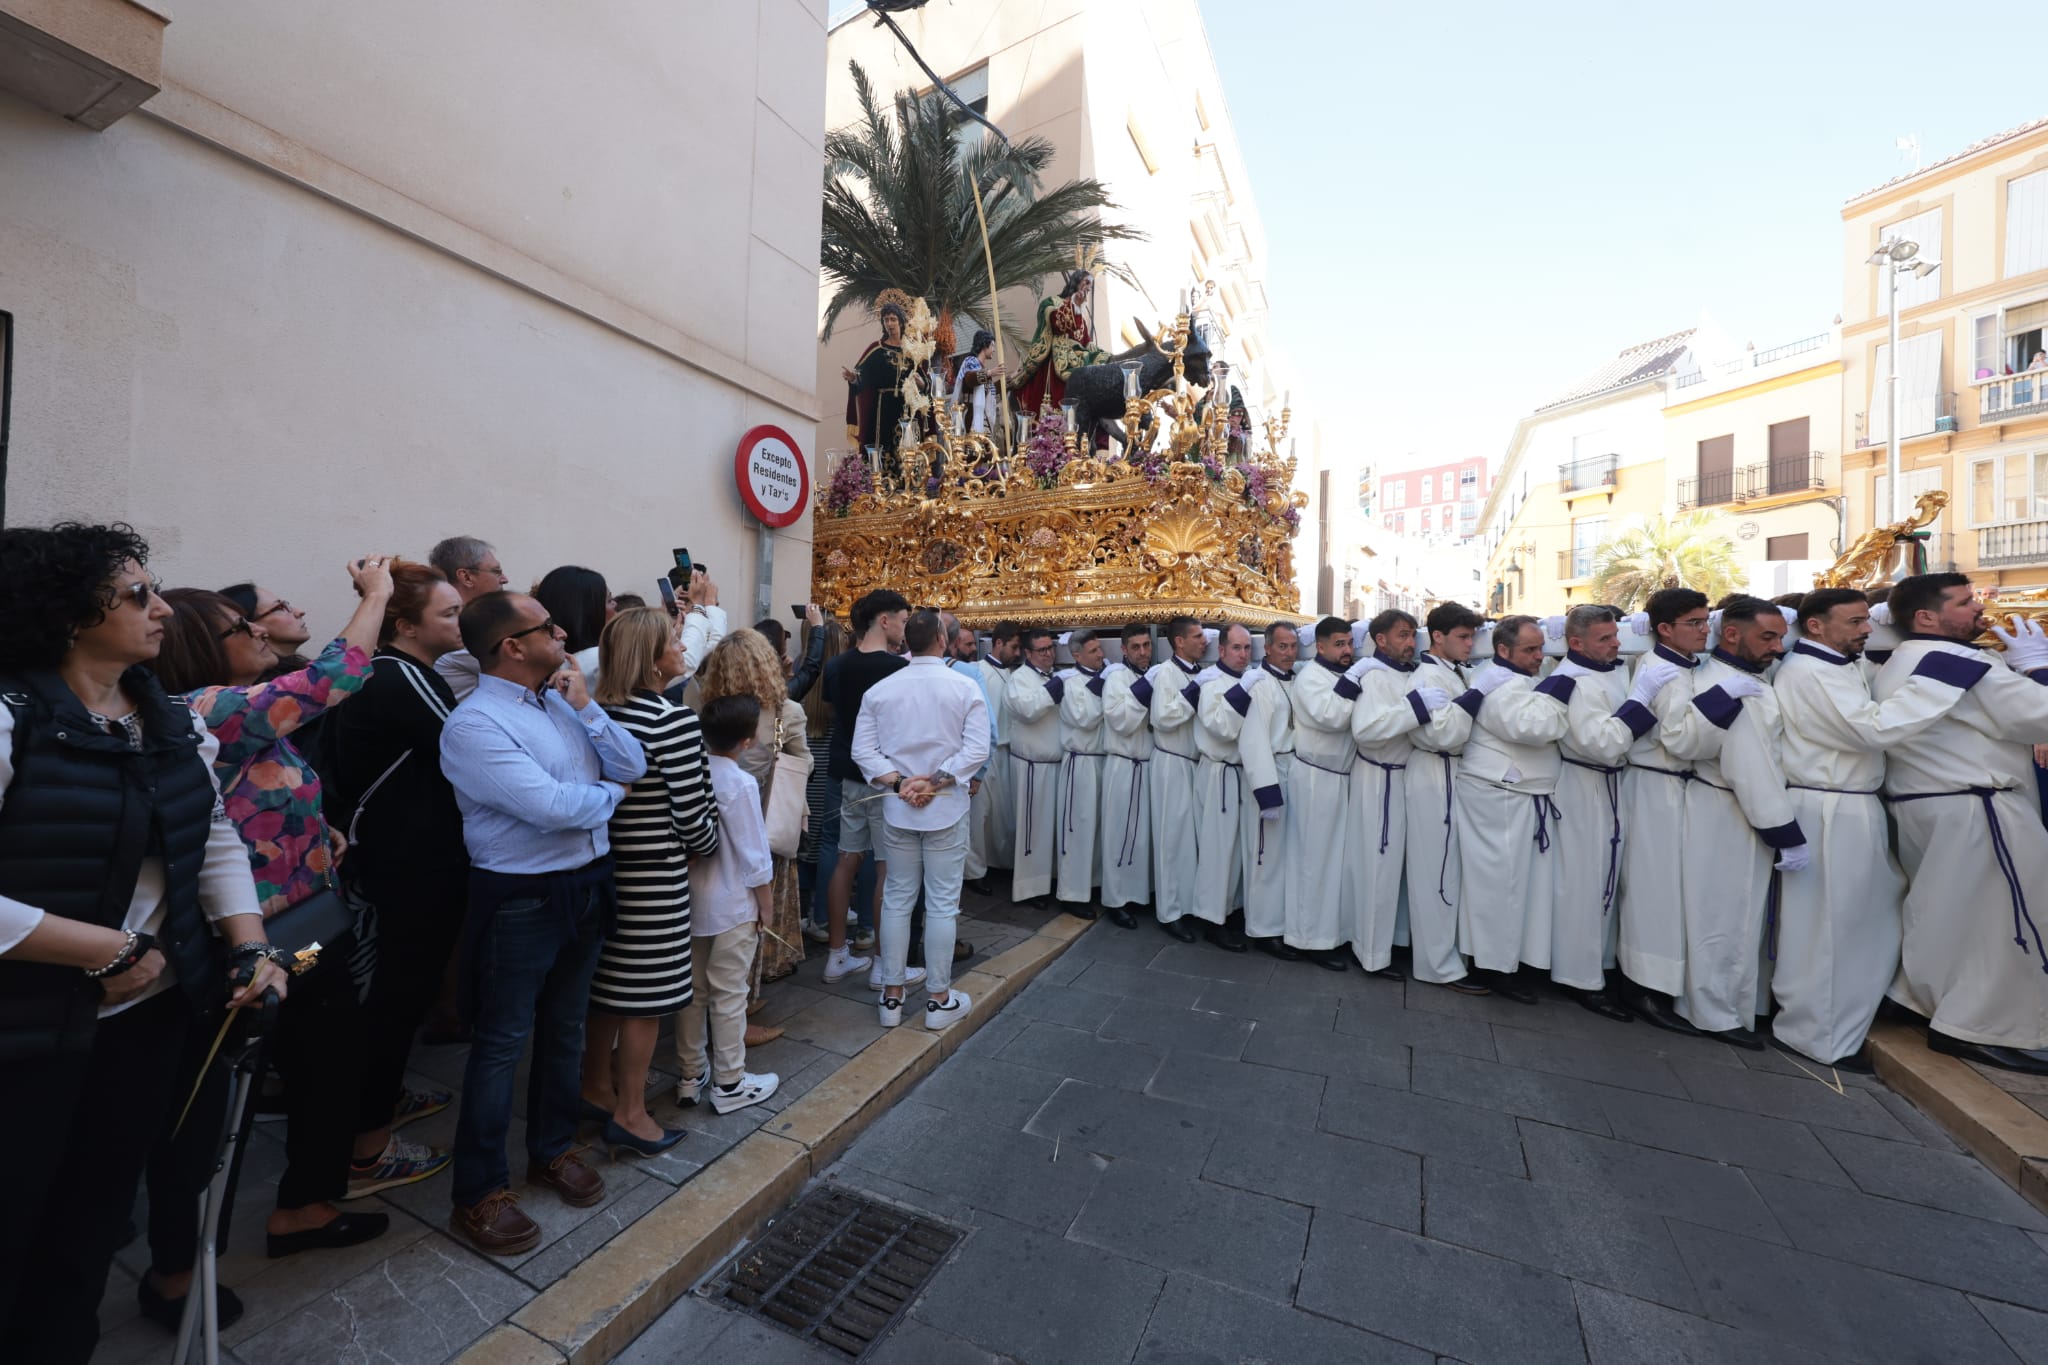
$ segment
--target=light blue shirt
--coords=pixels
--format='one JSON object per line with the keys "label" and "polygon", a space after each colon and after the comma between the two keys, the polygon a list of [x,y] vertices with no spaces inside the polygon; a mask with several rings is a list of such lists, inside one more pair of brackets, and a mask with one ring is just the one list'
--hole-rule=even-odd
{"label": "light blue shirt", "polygon": [[[946,663],[949,668],[973,681],[980,690],[989,716],[990,748],[991,756],[999,741],[996,706],[990,694],[985,674],[978,663],[963,663],[949,658]],[[973,776],[980,778],[986,775],[988,764],[984,763],[981,769]]]}
{"label": "light blue shirt", "polygon": [[646,772],[646,756],[640,743],[592,702],[578,712],[552,687],[539,695],[513,682],[486,674],[444,723],[440,741],[442,770],[453,787],[464,825],[464,841],[474,866],[494,872],[531,875],[575,870],[609,853],[607,822],[630,784]]}

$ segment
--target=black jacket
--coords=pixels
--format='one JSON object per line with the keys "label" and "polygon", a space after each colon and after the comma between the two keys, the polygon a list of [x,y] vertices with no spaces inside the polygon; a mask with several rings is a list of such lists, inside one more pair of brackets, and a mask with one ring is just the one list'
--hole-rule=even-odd
{"label": "black jacket", "polygon": [[457,703],[449,684],[430,667],[399,651],[385,647],[374,656],[372,674],[346,707],[335,708],[328,716],[333,788],[328,795],[330,820],[349,839],[350,851],[342,864],[344,871],[372,878],[401,876],[414,869],[458,870],[468,865],[460,815],[452,788],[441,771],[439,742],[443,724]]}

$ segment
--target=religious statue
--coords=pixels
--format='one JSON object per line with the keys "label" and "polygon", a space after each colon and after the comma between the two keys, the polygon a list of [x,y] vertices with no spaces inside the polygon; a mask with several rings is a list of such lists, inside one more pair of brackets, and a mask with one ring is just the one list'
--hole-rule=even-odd
{"label": "religious statue", "polygon": [[1058,411],[1066,400],[1067,384],[1074,371],[1084,366],[1106,362],[1108,355],[1093,344],[1089,305],[1092,297],[1092,274],[1084,268],[1067,272],[1060,296],[1040,301],[1037,330],[1019,364],[1019,381],[1013,391],[1018,412],[1034,414],[1042,410]]}
{"label": "religious statue", "polygon": [[860,451],[876,448],[893,457],[904,412],[902,381],[910,363],[902,348],[908,317],[908,299],[900,290],[890,289],[880,295],[878,313],[883,335],[865,349],[853,367],[841,370],[848,385],[846,416],[849,436]]}

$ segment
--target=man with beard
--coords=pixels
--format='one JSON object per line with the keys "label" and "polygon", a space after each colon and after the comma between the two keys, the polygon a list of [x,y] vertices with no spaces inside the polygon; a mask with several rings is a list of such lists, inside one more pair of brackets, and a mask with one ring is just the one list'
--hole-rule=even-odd
{"label": "man with beard", "polygon": [[1112,922],[1125,929],[1137,927],[1130,906],[1146,906],[1151,899],[1151,805],[1149,787],[1153,752],[1147,674],[1152,662],[1153,642],[1149,625],[1129,624],[1122,631],[1122,660],[1105,669],[1102,699],[1105,750],[1100,849],[1101,879],[1100,901]]}
{"label": "man with beard", "polygon": [[1105,746],[1103,643],[1095,630],[1081,629],[1072,632],[1067,640],[1075,666],[1059,675],[1063,685],[1059,707],[1060,734],[1064,757],[1059,775],[1060,815],[1056,862],[1057,898],[1070,912],[1084,918],[1095,918],[1093,903],[1101,877],[1100,838],[1101,793]]}
{"label": "man with beard", "polygon": [[1054,675],[1055,643],[1052,631],[1036,626],[1021,632],[1022,662],[1009,676],[1007,698],[1010,726],[1009,740],[1016,807],[1012,900],[1020,904],[1042,904],[1053,891],[1058,837],[1058,775],[1065,756],[1061,743],[1059,706],[1065,683]]}
{"label": "man with beard", "polygon": [[[1416,981],[1447,986],[1460,993],[1486,994],[1486,988],[1468,979],[1467,966],[1458,948],[1459,872],[1455,845],[1454,782],[1458,758],[1470,734],[1471,718],[1461,707],[1437,708],[1429,722],[1412,732],[1414,754],[1405,773],[1406,825],[1405,893],[1411,946],[1410,974]],[[1428,686],[1456,698],[1468,689],[1466,665],[1482,618],[1458,603],[1443,603],[1432,609],[1424,621],[1430,648],[1416,656],[1417,667],[1408,676],[1411,693]]]}
{"label": "man with beard", "polygon": [[1981,606],[1963,574],[1913,576],[1894,585],[1889,606],[1902,640],[1880,672],[1873,695],[1885,704],[1918,675],[1948,682],[1959,694],[1941,719],[1888,751],[1886,789],[1898,827],[1898,848],[1910,883],[1903,907],[1902,959],[1896,994],[1928,1019],[1931,1048],[1980,1064],[2048,1075],[2048,959],[2027,894],[2048,885],[2048,831],[2041,823],[2028,746],[2048,740],[2048,686],[2048,638],[2026,617],[1995,631],[2005,645],[2003,660],[1972,645],[1987,623]]}
{"label": "man with beard", "polygon": [[1817,1063],[1865,1073],[1873,1069],[1859,1050],[1898,966],[1904,877],[1891,853],[1882,795],[1887,749],[1936,723],[1959,697],[1954,686],[1925,675],[1913,676],[1881,706],[1874,700],[1859,661],[1873,632],[1865,593],[1830,587],[1807,593],[1798,610],[1799,638],[1781,665],[1773,685],[1783,725],[1781,758],[1795,815],[1812,844],[1813,866],[1800,876],[1781,880],[1777,948],[1771,987],[1781,1006],[1772,1023],[1774,1042]]}
{"label": "man with beard", "polygon": [[[995,738],[988,768],[970,818],[970,829],[980,829],[981,862],[989,870],[1007,870],[1014,867],[1014,836],[1015,802],[1008,744],[1011,726],[1006,697],[1010,673],[1021,660],[1020,629],[1014,621],[1003,621],[993,627],[988,653],[977,665],[982,674]],[[987,895],[993,890],[985,873],[981,881],[970,888]]]}
{"label": "man with beard", "polygon": [[[946,666],[975,684],[982,693],[986,710],[991,719],[991,747],[994,741],[993,721],[994,705],[984,673],[978,665],[978,640],[972,628],[962,625],[951,612],[939,612],[939,618],[946,643],[945,658]],[[989,890],[985,827],[977,823],[977,809],[972,805],[986,789],[989,774],[986,764],[968,785],[970,808],[968,820],[969,847],[965,862],[963,886],[985,893]]]}
{"label": "man with beard", "polygon": [[1146,675],[1144,699],[1149,706],[1154,747],[1151,782],[1154,906],[1157,919],[1167,933],[1181,942],[1194,942],[1197,931],[1184,921],[1195,909],[1197,851],[1196,826],[1196,777],[1199,760],[1194,732],[1200,689],[1196,680],[1206,643],[1202,627],[1194,618],[1183,616],[1170,619],[1164,629],[1170,654]]}
{"label": "man with beard", "polygon": [[1292,876],[1286,782],[1293,761],[1294,739],[1290,690],[1299,648],[1295,626],[1278,622],[1267,628],[1264,659],[1252,668],[1252,685],[1226,694],[1232,705],[1244,704],[1244,723],[1238,740],[1246,783],[1250,787],[1258,822],[1243,861],[1246,936],[1261,950],[1284,960],[1297,960],[1302,954],[1286,944],[1287,902]]}
{"label": "man with beard", "polygon": [[1287,797],[1294,851],[1288,860],[1294,881],[1289,899],[1285,942],[1325,968],[1347,972],[1350,963],[1348,918],[1344,910],[1345,870],[1349,847],[1349,789],[1356,756],[1350,730],[1355,689],[1344,677],[1354,658],[1349,624],[1334,615],[1321,619],[1314,629],[1314,656],[1289,686],[1295,733],[1295,757],[1287,776]]}

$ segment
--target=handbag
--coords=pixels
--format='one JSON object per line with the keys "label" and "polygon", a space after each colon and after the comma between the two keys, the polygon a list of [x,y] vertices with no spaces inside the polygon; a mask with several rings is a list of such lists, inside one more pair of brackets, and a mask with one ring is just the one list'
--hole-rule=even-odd
{"label": "handbag", "polygon": [[355,928],[358,916],[357,908],[349,902],[338,888],[330,871],[322,886],[304,899],[287,907],[264,921],[265,936],[273,946],[294,957],[312,946],[333,947]]}
{"label": "handbag", "polygon": [[766,801],[765,820],[771,852],[776,857],[786,859],[794,857],[799,849],[808,818],[806,787],[812,763],[809,752],[798,755],[783,750],[785,733],[783,716],[778,713],[775,731],[775,758]]}

